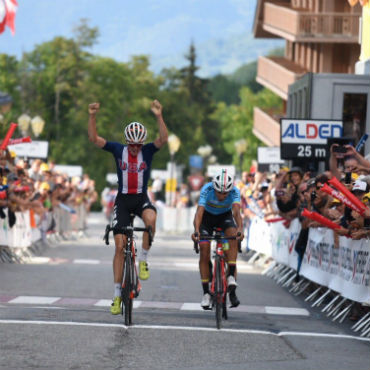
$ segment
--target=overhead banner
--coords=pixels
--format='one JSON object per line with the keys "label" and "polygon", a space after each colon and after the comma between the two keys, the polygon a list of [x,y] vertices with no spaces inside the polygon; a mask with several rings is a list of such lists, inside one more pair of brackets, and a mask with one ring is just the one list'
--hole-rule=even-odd
{"label": "overhead banner", "polygon": [[298,159],[324,160],[329,156],[327,144],[327,139],[332,138],[341,138],[343,133],[343,122],[339,120],[310,120],[284,118],[280,120],[281,134],[281,159]]}
{"label": "overhead banner", "polygon": [[8,147],[9,151],[14,151],[16,154],[16,156],[22,158],[22,157],[31,158],[47,158],[48,154],[48,150],[49,144],[47,141],[33,141],[30,143],[26,143],[14,145],[9,145]]}
{"label": "overhead banner", "polygon": [[275,172],[279,172],[280,166],[285,163],[280,157],[280,147],[258,147],[257,156],[258,167],[258,171],[263,172],[268,172],[272,173]]}

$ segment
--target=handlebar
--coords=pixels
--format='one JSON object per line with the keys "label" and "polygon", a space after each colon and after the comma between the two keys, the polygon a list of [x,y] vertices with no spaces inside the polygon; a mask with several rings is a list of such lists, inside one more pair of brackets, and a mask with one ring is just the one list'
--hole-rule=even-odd
{"label": "handlebar", "polygon": [[[239,231],[236,236],[231,237],[227,237],[219,235],[214,235],[212,236],[206,235],[195,233],[195,236],[199,236],[199,239],[202,240],[202,239],[207,240],[214,240],[218,241],[225,240],[237,240],[238,238],[241,234]],[[199,242],[195,241],[194,242],[194,249],[197,254],[199,253]],[[241,245],[241,240],[238,240],[238,252],[240,253],[242,252]]]}
{"label": "handlebar", "polygon": [[147,228],[129,226],[119,227],[111,227],[110,225],[106,225],[105,233],[103,239],[104,240],[106,245],[109,245],[109,233],[112,231],[116,230],[121,231],[124,235],[128,232],[132,233],[136,231],[143,232],[148,232],[149,236],[149,244],[151,247],[153,239],[153,235],[151,225]]}

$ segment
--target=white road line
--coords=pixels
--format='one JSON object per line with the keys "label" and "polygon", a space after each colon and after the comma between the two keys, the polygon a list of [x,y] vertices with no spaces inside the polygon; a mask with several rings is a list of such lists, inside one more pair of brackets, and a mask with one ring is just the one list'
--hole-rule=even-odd
{"label": "white road line", "polygon": [[101,263],[101,261],[100,260],[92,259],[74,259],[73,262],[75,264],[91,264],[96,265]]}
{"label": "white road line", "polygon": [[180,309],[180,310],[191,311],[203,311],[202,306],[201,308],[200,303],[183,303],[183,304]]}
{"label": "white road line", "polygon": [[0,320],[0,324],[19,324],[42,325],[78,326],[113,328],[120,328],[128,330],[138,329],[161,330],[174,330],[193,331],[197,332],[201,331],[206,332],[222,332],[240,334],[247,334],[268,335],[280,337],[287,336],[303,336],[315,338],[316,337],[326,338],[343,339],[360,340],[358,341],[370,342],[370,338],[364,338],[355,336],[338,334],[328,333],[302,332],[292,332],[284,331],[275,333],[275,332],[260,330],[238,329],[229,329],[225,328],[221,329],[202,327],[171,326],[151,325],[135,325],[128,327],[122,324],[96,323],[92,323],[68,321],[51,321],[5,320]]}
{"label": "white road line", "polygon": [[[107,307],[111,306],[112,300],[110,300],[102,299],[95,303],[94,306],[101,307]],[[142,303],[142,301],[136,300],[134,300],[133,303],[133,308],[139,308]]]}
{"label": "white road line", "polygon": [[52,304],[62,298],[60,297],[48,297],[30,296],[20,296],[16,298],[9,301],[8,303],[13,304]]}
{"label": "white road line", "polygon": [[291,315],[308,316],[310,315],[309,311],[305,309],[300,308],[284,307],[276,307],[266,306],[265,309],[266,314],[275,315]]}

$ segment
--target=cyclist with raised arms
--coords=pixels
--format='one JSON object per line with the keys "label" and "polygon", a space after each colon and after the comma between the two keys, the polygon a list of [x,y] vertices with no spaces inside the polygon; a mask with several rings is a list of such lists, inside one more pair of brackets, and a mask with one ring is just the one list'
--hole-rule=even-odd
{"label": "cyclist with raised arms", "polygon": [[[144,144],[147,134],[146,128],[140,122],[133,122],[127,125],[124,130],[125,145],[121,143],[108,141],[98,135],[96,128],[96,116],[100,107],[100,103],[93,103],[89,105],[89,113],[88,132],[89,140],[102,149],[112,153],[116,164],[118,180],[118,193],[115,199],[113,221],[115,246],[115,252],[113,260],[114,290],[114,296],[111,310],[111,314],[119,314],[121,310],[121,289],[123,276],[124,256],[124,248],[128,238],[118,229],[129,225],[131,212],[141,217],[146,227],[151,227],[154,236],[156,220],[156,210],[150,201],[147,194],[147,186],[150,175],[151,166],[153,155],[168,141],[168,132],[162,116],[162,105],[155,99],[151,105],[151,110],[156,117],[159,129],[159,136],[153,143]],[[143,236],[142,250],[139,256],[139,278],[146,281],[149,277],[149,271],[147,260],[149,248],[149,236],[146,231]]]}
{"label": "cyclist with raised arms", "polygon": [[[240,240],[244,239],[243,230],[243,225],[240,210],[240,203],[241,201],[239,189],[233,185],[233,178],[226,169],[223,169],[213,177],[212,182],[205,184],[201,190],[197,210],[194,219],[194,234],[192,234],[193,241],[199,242],[200,248],[200,254],[199,267],[203,291],[203,295],[201,305],[204,309],[209,309],[211,305],[211,297],[209,289],[210,275],[210,242],[206,240],[199,240],[199,235],[212,235],[214,227],[221,228],[226,237],[231,237],[236,236]],[[232,307],[237,307],[240,303],[236,295],[236,289],[237,285],[235,277],[238,248],[238,240],[229,240],[229,250],[225,251],[228,265],[227,282],[230,302]]]}

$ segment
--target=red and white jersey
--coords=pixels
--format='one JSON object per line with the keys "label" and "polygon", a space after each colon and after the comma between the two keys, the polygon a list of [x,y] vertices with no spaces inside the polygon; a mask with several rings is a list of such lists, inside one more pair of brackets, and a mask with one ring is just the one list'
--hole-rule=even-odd
{"label": "red and white jersey", "polygon": [[127,146],[119,143],[111,142],[107,142],[103,149],[112,153],[116,162],[118,181],[118,192],[125,194],[132,194],[147,193],[147,186],[150,174],[152,158],[154,154],[158,150],[152,142],[143,146],[137,156],[132,156],[129,151]]}

